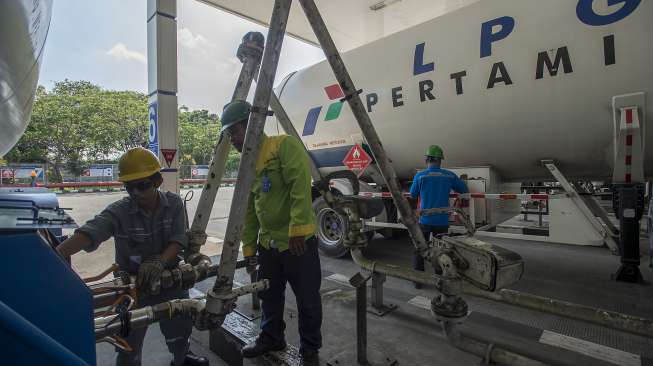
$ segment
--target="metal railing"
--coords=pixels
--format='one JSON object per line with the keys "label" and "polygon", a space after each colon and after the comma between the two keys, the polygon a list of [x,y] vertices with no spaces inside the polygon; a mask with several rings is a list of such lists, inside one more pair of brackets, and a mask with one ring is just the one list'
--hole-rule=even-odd
{"label": "metal railing", "polygon": [[[67,169],[60,169],[61,182],[57,182],[52,166],[47,164],[39,163],[22,163],[20,164],[11,164],[4,166],[0,166],[0,186],[9,186],[28,187],[32,185],[31,172],[36,171],[34,185],[49,188],[67,188],[96,186],[102,187],[121,186],[118,181],[119,171],[117,164],[90,164],[80,172],[74,173]],[[179,179],[182,184],[204,184],[209,172],[209,165],[179,165]],[[225,172],[224,177],[235,180],[238,171],[232,169]]]}

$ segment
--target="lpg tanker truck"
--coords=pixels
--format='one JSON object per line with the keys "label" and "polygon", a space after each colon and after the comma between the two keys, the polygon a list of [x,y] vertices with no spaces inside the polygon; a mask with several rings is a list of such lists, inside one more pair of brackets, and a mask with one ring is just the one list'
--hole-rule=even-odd
{"label": "lpg tanker truck", "polygon": [[[482,167],[487,192],[500,193],[508,182],[552,180],[551,172],[543,166],[542,161],[552,162],[566,177],[608,181],[612,178],[619,138],[620,108],[634,105],[641,127],[641,150],[637,159],[647,178],[653,176],[653,149],[645,149],[647,142],[653,141],[653,130],[645,124],[653,111],[646,98],[653,90],[653,1],[629,1],[555,0],[547,1],[500,0],[481,1],[341,54],[377,131],[400,179],[408,182],[418,169],[422,168],[425,148],[432,144],[439,144],[445,151],[444,165],[459,173],[480,174],[477,167]],[[323,173],[344,169],[344,156],[357,144],[365,147],[364,139],[327,62],[323,61],[287,76],[276,89],[280,99],[316,165]],[[323,253],[337,256],[345,253],[341,238],[346,229],[341,220],[322,203],[316,201],[320,242]],[[366,187],[371,191],[383,191],[382,181],[373,165],[363,173],[362,179],[374,184]],[[384,220],[397,221],[390,203],[382,215]],[[277,123],[269,121],[266,130],[273,134],[282,130]],[[350,191],[344,182],[333,189],[345,195]],[[600,237],[581,244],[599,245]],[[574,232],[573,226],[564,231]]]}

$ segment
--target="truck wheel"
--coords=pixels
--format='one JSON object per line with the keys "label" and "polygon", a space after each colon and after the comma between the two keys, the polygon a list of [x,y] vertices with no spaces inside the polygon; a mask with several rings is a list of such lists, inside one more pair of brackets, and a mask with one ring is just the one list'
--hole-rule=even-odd
{"label": "truck wheel", "polygon": [[323,197],[319,197],[313,203],[313,207],[317,220],[317,230],[316,234],[318,241],[318,248],[322,254],[329,257],[338,258],[345,256],[348,252],[343,243],[343,240],[348,231],[348,221],[346,217],[341,215],[327,205]]}

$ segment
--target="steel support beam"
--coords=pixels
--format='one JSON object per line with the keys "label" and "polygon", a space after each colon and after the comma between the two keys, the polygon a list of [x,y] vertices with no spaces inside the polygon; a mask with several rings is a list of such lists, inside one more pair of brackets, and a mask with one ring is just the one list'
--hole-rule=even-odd
{"label": "steel support beam", "polygon": [[[189,233],[189,253],[186,257],[187,262],[194,264],[189,256],[198,253],[201,247],[206,241],[206,230],[214,202],[224,175],[226,163],[231,146],[230,142],[225,134],[221,134],[218,142],[215,147],[206,182],[202,191]],[[264,43],[263,35],[257,32],[250,32],[245,35],[237,53],[238,57],[243,63],[233,95],[231,100],[245,100],[251,87],[252,82],[256,77],[259,69]]]}
{"label": "steel support beam", "polygon": [[[149,148],[158,156],[162,166],[163,184],[160,188],[164,191],[179,192],[178,157],[177,151],[178,147],[177,72],[177,39],[176,0],[147,0],[147,46],[148,60]],[[175,152],[172,159],[166,159],[162,151],[169,153]]]}
{"label": "steel support beam", "polygon": [[621,331],[639,335],[646,337],[653,338],[653,320],[593,307],[563,301],[507,289],[502,289],[496,292],[490,292],[481,290],[470,285],[464,285],[464,294],[483,298],[529,309],[540,312],[544,312],[560,316],[583,321]]}
{"label": "steel support beam", "polygon": [[244,221],[250,192],[256,176],[256,162],[258,158],[266,118],[279,58],[291,5],[291,0],[275,0],[268,36],[265,47],[252,109],[247,128],[238,174],[238,182],[235,188],[231,206],[217,278],[212,289],[208,291],[207,302],[207,311],[211,314],[226,315],[231,309],[227,297],[232,290],[234,276]]}
{"label": "steel support beam", "polygon": [[388,313],[396,309],[398,305],[390,303],[384,303],[384,296],[383,285],[386,280],[386,274],[375,272],[371,274],[372,283],[371,288],[371,303],[369,307],[368,305],[367,311],[372,314],[379,316],[383,316]]}
{"label": "steel support beam", "polygon": [[355,353],[348,349],[338,354],[327,362],[327,366],[353,365],[370,366],[389,366],[398,365],[397,360],[385,355],[377,349],[373,347],[368,348],[367,335],[367,288],[366,284],[370,277],[362,275],[360,272],[350,278],[349,282],[356,290],[356,351]]}
{"label": "steel support beam", "polygon": [[419,227],[416,216],[407,200],[403,195],[396,173],[366,110],[365,106],[359,96],[361,91],[356,88],[319,12],[314,0],[299,0],[310,24],[338,81],[345,95],[343,99],[347,101],[370,148],[387,186],[391,192],[393,200],[399,211],[403,222],[407,227],[414,244],[421,256],[430,257],[429,248]]}

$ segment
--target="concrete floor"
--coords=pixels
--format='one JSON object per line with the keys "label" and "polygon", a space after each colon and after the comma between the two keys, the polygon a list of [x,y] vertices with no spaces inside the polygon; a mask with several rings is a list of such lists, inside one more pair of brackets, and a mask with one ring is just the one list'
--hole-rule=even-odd
{"label": "concrete floor", "polygon": [[[569,246],[489,238],[484,240],[519,253],[525,259],[526,269],[523,279],[511,288],[530,293],[649,318],[653,318],[653,286],[618,283],[610,280],[610,275],[618,268],[619,258],[611,255],[607,249]],[[653,365],[653,340],[551,315],[540,313],[469,296],[470,315],[464,326],[484,333],[506,346],[520,345],[536,351],[564,354],[569,347],[593,357],[591,364]],[[385,285],[386,301],[397,304],[399,309],[381,318],[370,315],[368,320],[370,348],[376,348],[397,359],[400,365],[477,365],[480,359],[449,346],[443,337],[439,326],[424,306],[434,295],[433,289],[414,290],[411,283],[389,278]],[[354,290],[343,282],[359,270],[350,258],[336,259],[322,257],[324,318],[323,331],[325,341],[320,357],[325,362],[342,351],[355,349]],[[111,202],[121,197],[120,193],[59,195],[61,207],[73,207],[71,214],[80,224]],[[404,240],[387,240],[377,235],[366,252],[368,256],[380,261],[410,266],[412,247]],[[113,258],[113,242],[106,242],[95,253],[79,253],[73,259],[74,266],[84,276],[96,273],[110,265]],[[170,360],[158,327],[152,326],[146,339],[144,365],[164,365]],[[220,239],[224,231],[232,189],[223,188],[212,212],[208,234]],[[212,366],[225,364],[209,352],[208,332],[193,331],[191,347],[197,354],[211,355]],[[288,342],[298,344],[295,307],[293,294],[288,289],[286,314]],[[647,282],[653,281],[653,273],[648,266],[650,253],[643,237],[642,244],[642,271]],[[98,365],[112,365],[113,352],[109,345],[98,345]],[[239,308],[248,312],[250,305],[249,296],[239,300]],[[192,216],[200,191],[195,189],[195,196],[188,206]],[[246,274],[239,269],[235,280],[244,283],[249,282]],[[211,278],[195,287],[200,291],[206,291],[212,282]],[[218,246],[213,245],[208,255],[219,254]],[[551,346],[551,339],[565,341],[555,346]]]}

